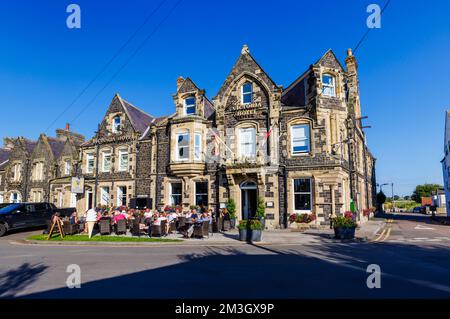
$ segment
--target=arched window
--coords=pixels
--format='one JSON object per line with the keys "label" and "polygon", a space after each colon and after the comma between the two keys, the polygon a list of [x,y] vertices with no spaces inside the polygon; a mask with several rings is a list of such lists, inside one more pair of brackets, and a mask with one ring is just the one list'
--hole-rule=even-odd
{"label": "arched window", "polygon": [[246,82],[241,88],[241,99],[243,104],[248,104],[253,102],[253,91],[252,84],[248,82]]}
{"label": "arched window", "polygon": [[333,97],[336,96],[335,93],[335,77],[329,74],[323,74],[322,79],[322,92],[324,95]]}
{"label": "arched window", "polygon": [[120,132],[121,126],[121,120],[120,116],[116,116],[113,118],[113,122],[112,129],[113,133],[117,133]]}

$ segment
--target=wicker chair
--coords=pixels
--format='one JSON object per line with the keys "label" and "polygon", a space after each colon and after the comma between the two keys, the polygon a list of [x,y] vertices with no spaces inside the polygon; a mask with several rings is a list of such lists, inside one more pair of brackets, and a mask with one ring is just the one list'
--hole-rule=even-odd
{"label": "wicker chair", "polygon": [[136,219],[132,221],[130,230],[132,234],[132,236],[136,236],[140,237],[141,233],[140,224],[139,219]]}
{"label": "wicker chair", "polygon": [[171,223],[170,221],[169,230],[170,235],[171,233],[175,233],[177,229],[176,224],[175,220],[174,222],[173,220]]}
{"label": "wicker chair", "polygon": [[162,235],[162,222],[161,225],[154,225],[150,226],[151,228],[151,234],[153,238],[153,236],[157,236],[161,237]]}
{"label": "wicker chair", "polygon": [[102,219],[99,221],[99,225],[100,233],[101,235],[106,234],[111,234],[111,223],[110,219]]}
{"label": "wicker chair", "polygon": [[126,227],[126,220],[122,219],[123,220],[118,220],[116,226],[116,234],[125,234],[127,230]]}
{"label": "wicker chair", "polygon": [[186,225],[186,218],[184,217],[179,217],[178,222],[178,226],[177,230],[181,232],[185,231]]}
{"label": "wicker chair", "polygon": [[204,221],[199,225],[195,225],[194,228],[194,234],[193,232],[194,237],[198,237],[202,238],[205,237],[209,237],[209,221]]}
{"label": "wicker chair", "polygon": [[79,225],[77,224],[72,224],[68,221],[64,221],[63,224],[63,230],[66,235],[70,235],[77,234],[79,231]]}

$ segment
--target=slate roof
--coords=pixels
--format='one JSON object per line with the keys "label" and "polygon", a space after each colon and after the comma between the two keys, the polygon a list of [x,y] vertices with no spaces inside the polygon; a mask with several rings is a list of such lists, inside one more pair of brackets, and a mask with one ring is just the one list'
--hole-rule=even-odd
{"label": "slate roof", "polygon": [[147,130],[148,126],[150,126],[154,120],[155,118],[147,113],[124,100],[119,96],[118,96],[120,101],[122,104],[134,129],[142,134]]}
{"label": "slate roof", "polygon": [[34,149],[37,144],[37,141],[33,141],[23,138],[25,139],[22,139],[24,145],[26,150],[29,154],[33,154],[32,153]]}
{"label": "slate roof", "polygon": [[49,137],[47,137],[48,142],[53,153],[55,159],[59,158],[60,155],[63,150],[65,143],[64,141],[55,138]]}

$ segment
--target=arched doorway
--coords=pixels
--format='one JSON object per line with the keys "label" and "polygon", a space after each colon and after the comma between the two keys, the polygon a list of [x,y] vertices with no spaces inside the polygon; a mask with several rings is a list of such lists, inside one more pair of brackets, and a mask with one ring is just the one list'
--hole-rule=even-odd
{"label": "arched doorway", "polygon": [[256,211],[257,207],[257,186],[255,182],[247,181],[242,183],[240,187],[241,189],[241,203],[242,219],[245,220],[255,216]]}

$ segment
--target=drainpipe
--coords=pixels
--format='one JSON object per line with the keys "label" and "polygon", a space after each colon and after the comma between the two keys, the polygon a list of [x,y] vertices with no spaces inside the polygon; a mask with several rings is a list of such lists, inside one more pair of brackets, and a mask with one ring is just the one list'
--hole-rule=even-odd
{"label": "drainpipe", "polygon": [[[97,136],[96,143],[96,164],[95,173],[94,192],[94,200],[93,207],[97,208],[97,200],[98,182],[98,175],[99,157],[99,143],[98,138]],[[99,128],[100,130],[100,126],[99,124]]]}
{"label": "drainpipe", "polygon": [[[158,191],[159,173],[159,158],[158,154],[159,146],[159,140],[158,129],[155,130],[156,140],[156,145],[155,149],[156,155],[156,168],[155,166],[156,171],[155,188],[155,195],[154,200],[153,209],[156,209],[157,205],[157,195]],[[170,153],[170,148],[169,151]]]}

